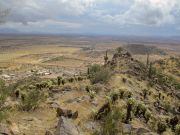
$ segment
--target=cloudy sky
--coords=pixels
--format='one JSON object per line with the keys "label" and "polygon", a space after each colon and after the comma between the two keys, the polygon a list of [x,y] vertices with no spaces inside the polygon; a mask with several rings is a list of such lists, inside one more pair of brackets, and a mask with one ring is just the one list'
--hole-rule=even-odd
{"label": "cloudy sky", "polygon": [[28,33],[49,33],[58,34],[56,33],[71,34],[75,33],[78,34],[90,34],[113,35],[155,35],[153,36],[161,35],[163,36],[180,35],[180,0],[0,0],[0,33],[11,31],[17,32]]}

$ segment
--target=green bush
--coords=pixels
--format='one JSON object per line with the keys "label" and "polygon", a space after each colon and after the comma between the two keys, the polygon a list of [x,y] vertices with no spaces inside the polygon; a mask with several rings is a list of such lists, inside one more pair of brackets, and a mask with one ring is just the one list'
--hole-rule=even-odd
{"label": "green bush", "polygon": [[89,69],[88,72],[90,73],[87,73],[91,76],[93,76],[93,75],[101,70],[101,66],[97,64],[95,64],[93,65],[88,68]]}
{"label": "green bush", "polygon": [[92,84],[101,83],[106,83],[109,79],[111,75],[111,73],[109,69],[104,67],[102,67],[98,65],[94,65],[90,67],[89,70],[89,77]]}
{"label": "green bush", "polygon": [[31,90],[21,101],[20,105],[20,109],[22,109],[24,111],[28,111],[33,110],[37,108],[41,102],[45,100],[45,98],[44,94],[37,90]]}

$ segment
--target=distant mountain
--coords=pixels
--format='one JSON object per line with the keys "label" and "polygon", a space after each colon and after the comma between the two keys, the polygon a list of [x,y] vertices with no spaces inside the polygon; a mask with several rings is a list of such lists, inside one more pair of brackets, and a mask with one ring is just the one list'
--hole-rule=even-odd
{"label": "distant mountain", "polygon": [[17,34],[15,33],[19,34],[20,32],[17,30],[10,28],[0,28],[0,34]]}

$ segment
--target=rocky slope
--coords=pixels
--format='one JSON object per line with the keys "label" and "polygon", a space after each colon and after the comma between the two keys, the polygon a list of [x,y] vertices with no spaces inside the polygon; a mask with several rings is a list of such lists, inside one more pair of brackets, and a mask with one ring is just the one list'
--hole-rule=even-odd
{"label": "rocky slope", "polygon": [[[24,80],[13,86],[11,94],[5,100],[6,107],[8,107],[9,117],[3,120],[0,125],[0,134],[34,135],[112,135],[132,134],[139,135],[153,135],[158,134],[171,135],[180,133],[180,106],[177,94],[178,89],[177,84],[173,83],[168,84],[165,80],[169,80],[169,76],[165,75],[167,71],[175,76],[175,79],[178,83],[179,77],[178,72],[179,66],[173,66],[173,70],[167,66],[172,62],[167,62],[160,77],[159,70],[162,66],[161,62],[149,63],[145,65],[138,61],[132,58],[130,53],[125,50],[118,48],[112,59],[102,66],[95,66],[94,71],[88,70],[87,76],[60,77],[49,80],[32,78],[28,80]],[[31,104],[36,99],[38,104],[29,110],[29,103],[29,99]],[[37,100],[35,95],[39,95],[38,99],[44,97],[42,101]],[[38,91],[34,96],[31,92],[33,91]],[[28,96],[30,96],[35,99],[30,100]],[[22,100],[28,102],[23,103]]]}

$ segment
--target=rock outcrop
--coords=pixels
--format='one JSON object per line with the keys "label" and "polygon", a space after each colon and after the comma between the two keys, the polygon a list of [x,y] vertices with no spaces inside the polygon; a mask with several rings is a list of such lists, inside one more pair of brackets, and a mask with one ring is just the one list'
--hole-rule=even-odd
{"label": "rock outcrop", "polygon": [[71,120],[64,117],[60,117],[59,120],[57,127],[57,128],[54,135],[83,135],[80,131],[76,125],[75,126]]}

